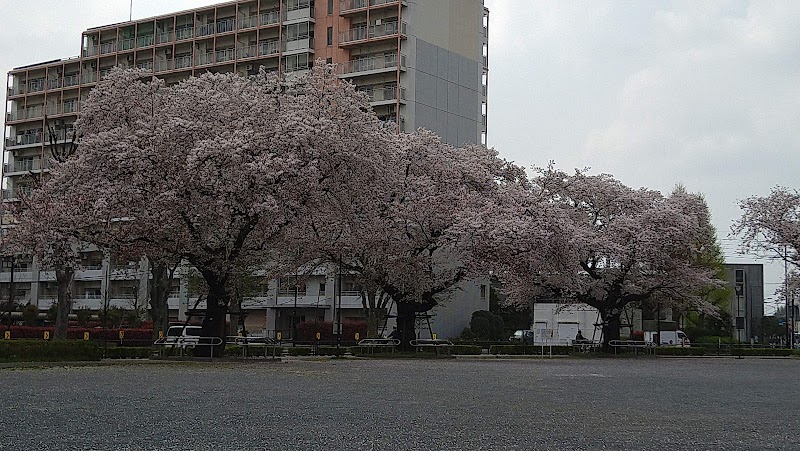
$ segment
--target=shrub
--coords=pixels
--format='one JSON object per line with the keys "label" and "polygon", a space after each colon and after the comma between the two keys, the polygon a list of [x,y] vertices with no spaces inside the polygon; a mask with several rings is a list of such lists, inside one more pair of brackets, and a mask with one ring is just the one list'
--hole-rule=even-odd
{"label": "shrub", "polygon": [[504,323],[502,317],[488,311],[482,310],[474,312],[472,315],[469,328],[472,336],[476,338],[488,340],[498,340],[504,337]]}
{"label": "shrub", "polygon": [[317,348],[317,356],[340,356],[344,355],[347,349],[343,347],[337,348],[335,347],[321,346]]}
{"label": "shrub", "polygon": [[789,356],[793,355],[793,350],[789,349],[781,348],[731,348],[731,355],[740,356]]}
{"label": "shrub", "polygon": [[39,310],[36,306],[32,304],[27,304],[22,310],[23,322],[25,326],[36,326],[39,322],[38,318]]}
{"label": "shrub", "polygon": [[5,340],[0,342],[0,361],[7,362],[37,361],[42,362],[79,361],[91,361],[102,360],[102,350],[97,343],[82,341],[55,340],[51,341],[37,340]]}
{"label": "shrub", "polygon": [[717,336],[702,336],[693,341],[694,343],[717,344],[721,343],[722,344],[731,344],[736,343],[736,340],[731,337],[723,336],[725,337]]}
{"label": "shrub", "polygon": [[148,359],[153,353],[153,348],[149,347],[129,347],[121,346],[123,347],[114,346],[106,348],[105,358],[112,359]]}
{"label": "shrub", "polygon": [[[282,355],[283,351],[283,348],[279,346],[267,346],[266,349],[263,347],[250,347],[247,351],[247,356],[263,356],[265,352],[268,357],[274,356],[278,357]],[[236,357],[241,358],[243,355],[243,347],[239,345],[227,345],[224,352],[224,356],[229,357]]]}
{"label": "shrub", "polygon": [[[297,337],[295,341],[308,343],[317,342],[315,333],[320,332],[320,338],[319,342],[333,343],[335,340],[333,333],[333,323],[330,321],[307,321],[296,324]],[[359,333],[361,338],[365,338],[367,333],[367,323],[363,321],[342,321],[342,342],[347,344],[356,343],[355,334]]]}
{"label": "shrub", "polygon": [[544,346],[544,347],[536,345],[492,345],[489,350],[489,353],[495,355],[542,355],[543,353],[546,355],[550,354],[551,350],[553,355],[569,355],[572,349],[570,346]]}
{"label": "shrub", "polygon": [[454,345],[451,349],[451,354],[458,355],[478,355],[482,354],[483,347],[472,345]]}
{"label": "shrub", "polygon": [[288,348],[288,354],[291,356],[309,356],[311,353],[311,348],[309,347],[291,347],[293,348]]}
{"label": "shrub", "polygon": [[701,356],[706,355],[706,349],[698,347],[654,347],[654,355],[688,356]]}

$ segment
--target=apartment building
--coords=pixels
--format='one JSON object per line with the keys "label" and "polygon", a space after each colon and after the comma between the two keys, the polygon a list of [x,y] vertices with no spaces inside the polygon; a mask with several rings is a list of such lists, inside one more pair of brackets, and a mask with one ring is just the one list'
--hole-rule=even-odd
{"label": "apartment building", "polygon": [[[145,69],[170,84],[204,72],[236,72],[243,75],[254,74],[262,67],[288,77],[307,71],[318,58],[336,64],[340,78],[350,80],[368,95],[379,118],[395,123],[399,132],[425,127],[437,133],[449,144],[486,143],[488,64],[488,11],[481,0],[264,0],[239,0],[150,18],[90,28],[82,33],[79,56],[19,67],[8,73],[2,173],[4,202],[17,202],[19,193],[31,190],[31,176],[47,172],[50,158],[50,128],[57,145],[68,145],[80,106],[96,83],[114,67]],[[146,298],[147,269],[142,262],[117,261],[98,250],[85,253],[86,265],[76,278],[76,307],[98,308],[108,299],[112,305],[128,306]],[[263,310],[264,329],[280,329],[285,296],[298,297],[301,308],[312,308],[306,316],[325,317],[319,305],[332,306],[331,276],[320,274],[305,281],[308,288],[299,293],[275,280],[248,304],[249,309]],[[13,278],[13,298],[22,304],[30,302],[46,309],[55,298],[55,275],[38,269],[35,261],[20,259],[2,264],[0,280],[6,294]],[[177,275],[171,305],[177,313],[192,308],[185,278]],[[353,289],[343,289],[343,309],[357,310],[361,304]],[[462,292],[484,308],[476,287]],[[455,334],[469,322],[470,309],[465,319],[452,326]]]}

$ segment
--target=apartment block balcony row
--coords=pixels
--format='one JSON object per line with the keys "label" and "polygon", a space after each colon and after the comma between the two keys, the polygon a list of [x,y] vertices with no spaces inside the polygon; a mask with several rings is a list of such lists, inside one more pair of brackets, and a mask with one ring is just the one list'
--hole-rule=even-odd
{"label": "apartment block balcony row", "polygon": [[19,96],[27,94],[34,94],[44,92],[46,86],[47,90],[54,90],[62,88],[75,87],[79,86],[79,77],[78,73],[72,73],[60,78],[47,78],[46,83],[44,78],[32,80],[28,83],[25,83],[8,88],[7,95],[9,97]]}
{"label": "apartment block balcony row", "polygon": [[350,29],[340,33],[339,45],[342,46],[357,43],[364,41],[379,39],[383,39],[396,36],[405,36],[407,29],[407,22],[390,21],[368,26],[361,26]]}
{"label": "apartment block balcony row", "polygon": [[90,45],[85,48],[82,53],[84,57],[88,57],[149,47],[158,44],[166,44],[194,38],[200,38],[229,33],[239,30],[253,29],[259,26],[265,27],[278,24],[282,21],[289,21],[306,19],[313,21],[314,17],[313,7],[308,6],[304,8],[284,11],[283,15],[278,11],[263,12],[257,15],[233,17],[218,20],[212,23],[177,28],[173,30],[166,30],[140,36],[102,42],[97,45]]}
{"label": "apartment block balcony row", "polygon": [[3,189],[3,200],[16,200],[20,198],[20,195],[29,195],[33,189],[27,185],[24,185],[10,189]]}
{"label": "apartment block balcony row", "polygon": [[405,5],[406,1],[394,0],[340,0],[340,15],[348,14],[362,10],[368,7],[383,7],[396,6],[399,4]]}
{"label": "apartment block balcony row", "polygon": [[368,86],[359,87],[359,91],[365,93],[368,97],[370,102],[374,104],[381,104],[385,102],[389,102],[404,101],[406,97],[406,91],[404,87],[399,87],[395,84],[386,84],[388,85]]}
{"label": "apartment block balcony row", "polygon": [[27,159],[16,161],[12,164],[6,164],[3,166],[4,170],[4,174],[23,173],[33,171],[37,171],[50,168],[50,164],[48,160],[43,160],[39,158],[34,159]]}

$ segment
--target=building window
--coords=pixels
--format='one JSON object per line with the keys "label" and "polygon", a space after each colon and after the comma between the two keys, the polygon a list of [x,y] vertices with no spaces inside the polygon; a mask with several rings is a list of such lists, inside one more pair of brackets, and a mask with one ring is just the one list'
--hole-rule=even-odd
{"label": "building window", "polygon": [[326,289],[326,282],[325,284],[324,282],[319,284],[319,295],[325,295]]}
{"label": "building window", "polygon": [[331,16],[334,12],[334,0],[328,0],[328,10],[327,14]]}
{"label": "building window", "polygon": [[327,45],[329,46],[333,45],[333,27],[328,27],[327,30]]}
{"label": "building window", "polygon": [[485,300],[487,297],[487,285],[480,285],[480,298],[481,300]]}

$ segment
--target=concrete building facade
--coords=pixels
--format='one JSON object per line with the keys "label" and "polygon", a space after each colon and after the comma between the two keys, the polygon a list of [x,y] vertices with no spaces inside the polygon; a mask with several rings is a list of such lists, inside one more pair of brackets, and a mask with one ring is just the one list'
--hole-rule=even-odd
{"label": "concrete building facade", "polygon": [[[170,84],[204,72],[235,72],[243,75],[254,74],[262,67],[288,77],[307,71],[317,59],[336,64],[340,78],[351,81],[369,96],[373,109],[381,119],[395,123],[399,132],[430,128],[451,145],[486,144],[488,65],[488,11],[479,0],[239,0],[150,18],[90,28],[82,33],[79,56],[19,67],[8,73],[3,150],[3,203],[14,202],[31,189],[31,177],[49,171],[50,142],[60,145],[69,144],[80,106],[96,83],[114,67],[145,69]],[[148,274],[145,262],[118,261],[100,250],[85,252],[83,270],[77,272],[74,291],[76,308],[99,308],[106,303],[128,308],[146,301]],[[274,331],[285,330],[288,304],[292,306],[291,322],[304,318],[328,318],[333,306],[332,274],[326,273],[304,279],[302,294],[276,280],[263,287],[262,292],[245,302],[245,308],[261,312],[247,316],[251,327]],[[20,258],[2,264],[0,283],[17,303],[32,303],[45,310],[57,298],[53,272],[41,271],[35,261]],[[459,307],[448,312],[447,307],[439,308],[440,335],[455,336],[468,324],[472,310],[488,308],[488,296],[480,296],[481,285],[472,283],[458,291]],[[194,306],[184,269],[177,272],[169,305],[176,318]],[[355,319],[361,306],[356,287],[342,287],[342,311]],[[2,214],[2,226],[10,227],[11,217]]]}

